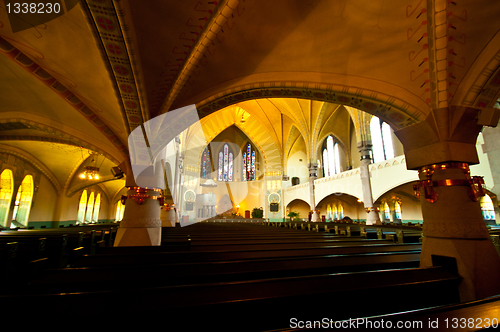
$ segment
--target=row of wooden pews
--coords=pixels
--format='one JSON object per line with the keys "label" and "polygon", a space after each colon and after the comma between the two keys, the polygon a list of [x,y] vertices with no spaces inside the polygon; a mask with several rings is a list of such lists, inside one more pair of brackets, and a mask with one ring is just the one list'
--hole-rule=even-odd
{"label": "row of wooden pews", "polygon": [[343,235],[348,237],[361,235],[363,237],[371,239],[375,238],[380,239],[387,239],[399,243],[409,243],[422,242],[422,230],[420,226],[410,226],[378,225],[372,225],[368,226],[360,223],[348,223],[344,222],[340,223],[330,222],[320,222],[316,223],[306,222],[264,222],[263,225],[310,231],[319,232],[332,233],[338,235]]}
{"label": "row of wooden pews", "polygon": [[98,248],[112,245],[116,233],[117,225],[87,225],[83,226],[53,229],[30,229],[2,230],[0,234],[0,277],[3,282],[15,285],[23,285],[30,277],[48,268],[65,268],[84,254],[95,254]]}
{"label": "row of wooden pews", "polygon": [[180,228],[162,228],[162,245],[157,247],[112,247],[105,237],[97,248],[71,260],[68,267],[50,266],[32,275],[14,288],[3,289],[0,302],[16,309],[26,303],[44,303],[36,308],[38,314],[48,314],[56,311],[63,316],[79,315],[81,307],[90,306],[93,311],[117,315],[151,315],[161,317],[167,316],[176,321],[207,326],[214,324],[220,329],[264,331],[289,327],[291,318],[315,319],[326,317],[336,320],[348,319],[354,316],[382,315],[398,311],[450,304],[458,302],[458,276],[442,267],[419,269],[420,243],[399,243],[386,239],[369,239],[360,235],[347,236],[328,232],[313,232],[291,228],[273,227],[248,223],[199,223]]}

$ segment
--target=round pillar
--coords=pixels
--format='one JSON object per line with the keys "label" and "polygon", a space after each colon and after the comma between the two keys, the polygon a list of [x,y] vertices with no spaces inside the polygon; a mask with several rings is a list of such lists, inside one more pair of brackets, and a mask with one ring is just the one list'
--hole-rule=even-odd
{"label": "round pillar", "polygon": [[482,216],[480,205],[478,201],[482,193],[481,181],[470,177],[468,163],[443,163],[435,165],[423,167],[419,169],[420,182],[414,187],[416,195],[420,197],[423,217],[423,241],[420,266],[425,267],[440,265],[456,264],[458,274],[463,278],[459,286],[460,297],[462,302],[480,299],[500,293],[500,258],[494,247]]}
{"label": "round pillar", "polygon": [[312,210],[311,222],[320,222],[319,211],[317,210]]}
{"label": "round pillar", "polygon": [[117,231],[114,246],[157,246],[161,245],[161,227],[162,225],[160,216],[161,190],[155,189],[136,187],[129,187],[127,195],[122,197],[125,202],[124,216]]}
{"label": "round pillar", "polygon": [[377,208],[374,207],[373,200],[371,185],[369,167],[371,163],[371,159],[370,154],[371,145],[366,145],[361,149],[359,150],[361,155],[360,176],[362,188],[363,202],[367,214],[366,217],[366,225],[372,225],[376,224],[381,225],[381,223]]}
{"label": "round pillar", "polygon": [[173,205],[174,204],[166,204],[161,208],[160,215],[161,223],[161,227],[175,227],[176,220],[176,216],[175,209]]}

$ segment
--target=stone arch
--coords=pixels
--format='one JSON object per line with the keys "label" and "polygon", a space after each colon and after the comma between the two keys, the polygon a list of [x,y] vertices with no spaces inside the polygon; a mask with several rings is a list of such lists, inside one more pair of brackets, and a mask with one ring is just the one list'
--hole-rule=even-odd
{"label": "stone arch", "polygon": [[[390,85],[391,91],[396,91],[401,95],[405,95],[405,99],[395,97],[384,92],[383,88],[389,88],[386,84],[379,89],[380,82],[369,79],[359,79],[358,86],[354,85],[330,84],[319,82],[295,82],[286,80],[282,81],[265,81],[257,83],[236,86],[218,92],[207,98],[196,103],[196,107],[201,118],[211,113],[228,106],[247,100],[263,98],[284,98],[288,97],[309,99],[334,103],[353,107],[377,116],[390,124],[395,129],[400,129],[423,120],[430,111],[430,107],[427,103],[416,96],[409,95],[399,87]],[[334,77],[339,81],[339,77]]]}

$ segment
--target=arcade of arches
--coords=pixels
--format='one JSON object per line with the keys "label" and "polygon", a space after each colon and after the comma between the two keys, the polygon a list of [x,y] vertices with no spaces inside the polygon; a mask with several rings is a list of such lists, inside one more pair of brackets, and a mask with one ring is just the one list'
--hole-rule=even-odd
{"label": "arcade of arches", "polygon": [[[80,223],[121,222],[115,245],[159,245],[161,228],[187,224],[220,215],[248,217],[256,210],[261,210],[264,218],[283,220],[289,212],[299,212],[299,218],[314,221],[330,221],[346,217],[371,224],[386,222],[423,224],[424,240],[420,265],[432,265],[431,255],[455,256],[461,272],[470,282],[463,298],[478,298],[499,291],[500,260],[489,237],[487,226],[499,224],[500,140],[498,101],[500,94],[500,3],[483,0],[346,1],[228,0],[210,2],[161,0],[145,5],[139,1],[63,1],[62,12],[48,17],[31,14],[12,15],[0,10],[0,131],[0,227],[57,227]],[[147,163],[138,172],[153,184],[141,185],[134,165],[137,160]],[[175,111],[190,106],[196,119]],[[156,135],[164,125],[171,129],[164,136]],[[150,121],[168,115],[156,128]]]}

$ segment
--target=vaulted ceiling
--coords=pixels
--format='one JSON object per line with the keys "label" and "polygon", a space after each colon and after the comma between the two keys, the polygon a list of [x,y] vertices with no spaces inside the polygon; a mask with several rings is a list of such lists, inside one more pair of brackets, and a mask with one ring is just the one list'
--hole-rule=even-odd
{"label": "vaulted ceiling", "polygon": [[94,151],[106,158],[106,166],[118,165],[129,157],[127,137],[131,130],[160,114],[195,103],[200,119],[213,114],[204,121],[211,126],[204,135],[215,137],[229,117],[239,120],[241,112],[254,118],[246,123],[248,137],[255,137],[256,143],[274,155],[286,155],[289,141],[301,134],[313,156],[316,142],[310,141],[330,131],[332,116],[341,104],[366,111],[385,119],[397,130],[425,119],[432,109],[454,105],[493,107],[499,95],[500,33],[500,2],[485,0],[376,0],[372,1],[358,0],[231,0],[215,1],[169,0],[142,1],[138,0],[63,0],[59,15],[13,13],[13,1],[0,0],[0,145],[33,157],[52,171],[54,179],[62,189],[67,187],[80,164],[82,151]]}

